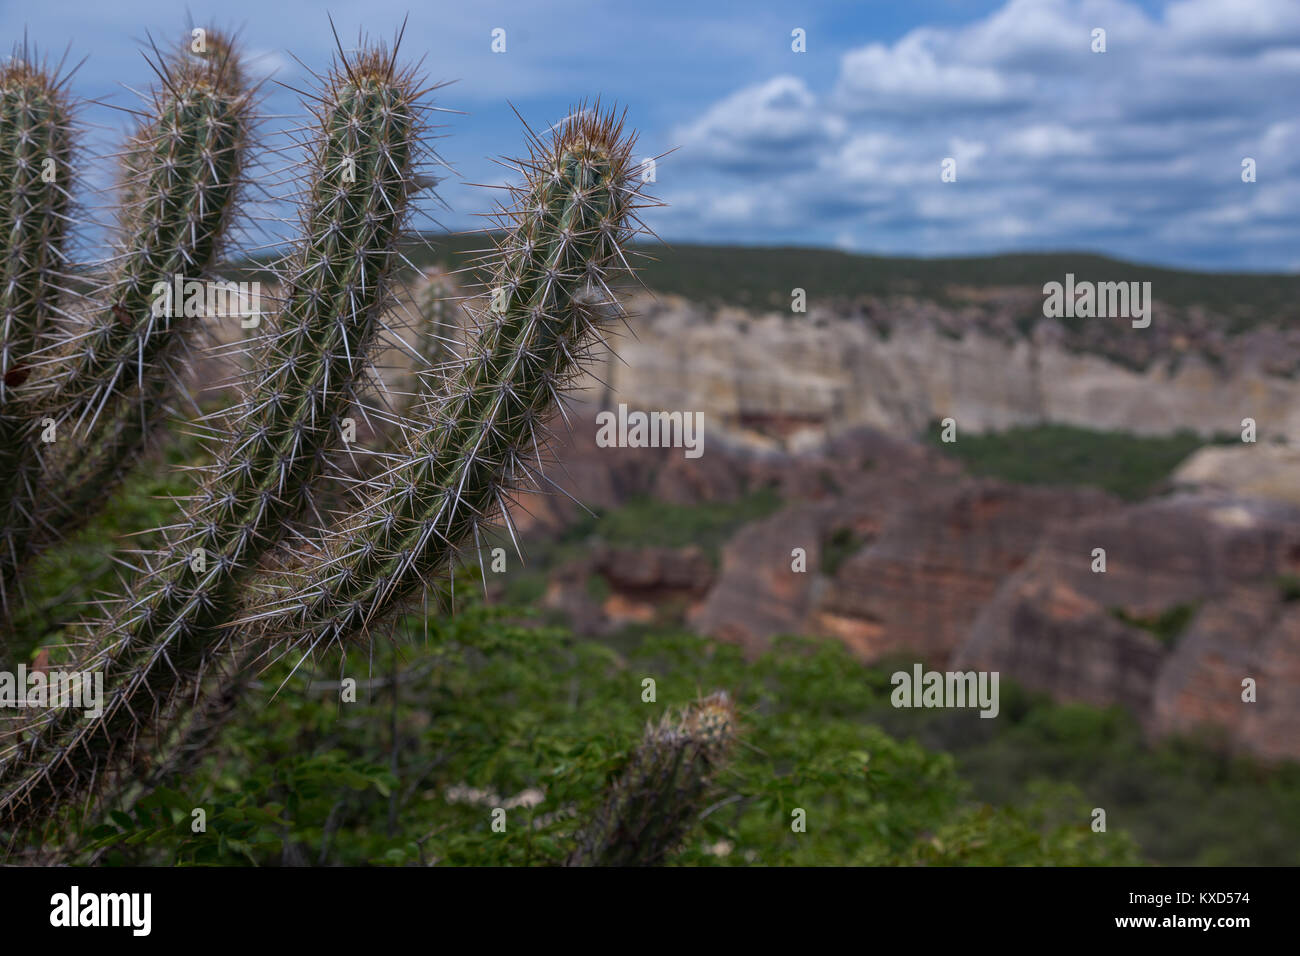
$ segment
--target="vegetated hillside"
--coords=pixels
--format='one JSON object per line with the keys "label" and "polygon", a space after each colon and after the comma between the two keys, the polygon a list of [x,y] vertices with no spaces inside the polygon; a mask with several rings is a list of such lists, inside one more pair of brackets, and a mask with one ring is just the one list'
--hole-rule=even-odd
{"label": "vegetated hillside", "polygon": [[[646,257],[640,264],[642,279],[650,289],[698,300],[756,307],[788,307],[792,288],[800,287],[820,297],[850,299],[867,295],[913,294],[931,296],[947,293],[950,287],[1026,286],[1039,289],[1048,281],[1062,281],[1069,272],[1079,281],[1149,281],[1158,299],[1176,306],[1198,305],[1240,319],[1245,326],[1260,318],[1300,319],[1300,274],[1217,274],[1182,271],[1118,260],[1086,252],[1020,253],[991,256],[951,258],[919,258],[872,256],[819,248],[718,246],[688,244],[640,245]],[[463,264],[471,258],[465,253],[483,246],[483,237],[431,237],[438,255]]]}
{"label": "vegetated hillside", "polygon": [[[636,248],[641,279],[651,290],[708,303],[721,303],[756,308],[789,308],[792,288],[802,288],[820,299],[849,300],[864,296],[915,295],[945,301],[963,288],[1024,287],[1038,289],[1073,272],[1077,281],[1149,281],[1158,300],[1178,307],[1197,306],[1232,318],[1236,329],[1246,329],[1263,320],[1287,321],[1300,319],[1300,274],[1199,273],[1128,262],[1085,252],[1019,253],[980,257],[932,258],[872,256],[818,248],[641,243]],[[422,269],[439,263],[455,270],[473,264],[476,253],[489,248],[493,237],[487,234],[430,234],[403,250],[410,263]]]}
{"label": "vegetated hillside", "polygon": [[925,439],[946,454],[961,460],[969,473],[1023,484],[1096,487],[1128,500],[1137,500],[1164,489],[1174,470],[1194,452],[1209,445],[1240,445],[1239,437],[1227,435],[1208,440],[1186,430],[1163,436],[1144,436],[1059,425],[1021,427],[983,435],[971,435],[954,442],[943,442],[941,423],[932,422]]}
{"label": "vegetated hillside", "polygon": [[[760,355],[805,356],[830,342],[821,373],[853,356],[854,343],[865,339],[877,364],[895,354],[906,364],[919,360],[942,383],[961,378],[963,386],[1010,394],[981,397],[1008,406],[1073,387],[1080,380],[1093,391],[1091,375],[1136,372],[1153,380],[1113,382],[1115,390],[1146,393],[1187,370],[1174,389],[1200,391],[1199,398],[1172,394],[1169,400],[1193,417],[1204,417],[1205,407],[1235,407],[1233,394],[1277,392],[1279,381],[1300,381],[1300,275],[1193,273],[1119,261],[1085,253],[1014,254],[973,258],[927,259],[867,256],[822,249],[642,244],[633,249],[642,284],[654,294],[634,301],[638,341],[654,341],[648,322],[662,326],[672,343],[682,333],[693,337],[688,356],[706,353],[708,337],[738,338],[756,320],[781,316],[793,320],[765,330]],[[1134,328],[1127,317],[1044,317],[1044,283],[1064,281],[1069,273],[1079,282],[1150,282],[1149,325]],[[492,234],[424,235],[401,252],[415,270],[450,270],[466,292],[480,289],[476,261],[494,242]],[[1128,412],[1106,421],[1064,421],[1106,428],[1132,427]],[[1020,408],[1002,426],[1053,419]],[[1106,369],[1081,367],[1071,356],[1096,356],[1109,363]],[[806,292],[804,314],[791,311],[794,289]],[[1008,373],[988,376],[977,368],[987,363]],[[699,369],[678,368],[687,381],[701,378]],[[905,340],[887,348],[885,342],[900,334]],[[908,426],[919,432],[928,414]],[[858,398],[875,395],[854,385]],[[1065,405],[1078,404],[1078,395],[1064,398]],[[1133,405],[1132,393],[1117,404]],[[931,332],[947,342],[931,342]]]}

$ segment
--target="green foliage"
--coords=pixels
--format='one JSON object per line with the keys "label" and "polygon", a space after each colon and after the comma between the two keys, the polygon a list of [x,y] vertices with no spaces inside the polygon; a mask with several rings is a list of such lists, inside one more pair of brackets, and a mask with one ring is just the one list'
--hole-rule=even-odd
{"label": "green foliage", "polygon": [[587,595],[597,602],[604,602],[612,594],[612,589],[608,581],[602,574],[590,574],[584,584]]}
{"label": "green foliage", "polygon": [[[888,692],[836,644],[788,640],[751,663],[735,648],[680,633],[649,636],[621,653],[605,645],[577,641],[561,630],[519,627],[503,612],[477,608],[440,622],[409,622],[414,643],[343,668],[363,682],[356,704],[340,703],[335,681],[305,692],[301,682],[268,699],[291,664],[266,676],[199,772],[172,784],[165,817],[108,818],[86,834],[116,862],[408,864],[561,864],[580,822],[595,816],[606,786],[626,775],[644,725],[695,699],[702,688],[729,687],[739,716],[740,739],[733,762],[718,774],[699,829],[669,858],[672,863],[708,865],[927,864],[1088,864],[1136,862],[1135,848],[1120,831],[1094,835],[1088,827],[1090,803],[1068,788],[1035,788],[996,810],[973,802],[952,758],[886,735],[871,718],[888,704]],[[208,834],[190,833],[190,810],[208,807]],[[643,704],[641,680],[654,676],[660,701]],[[494,807],[506,809],[505,833],[491,829]],[[806,810],[807,832],[792,831],[795,809]]]}
{"label": "green foliage", "polygon": [[941,442],[942,427],[935,421],[928,430],[927,439],[946,453],[960,459],[972,473],[1025,484],[1094,486],[1130,501],[1150,495],[1171,472],[1193,452],[1211,442],[1185,430],[1168,436],[1140,436],[1122,432],[1107,432],[1056,424],[1013,428],[1003,432],[980,434],[959,433],[956,442]]}
{"label": "green foliage", "polygon": [[[893,734],[913,736],[926,746],[951,751],[962,776],[973,783],[973,795],[994,805],[1021,800],[1032,787],[1049,784],[1074,787],[1087,794],[1089,806],[1106,808],[1109,826],[1129,832],[1147,859],[1165,865],[1292,865],[1300,855],[1300,765],[1288,762],[1271,768],[1245,756],[1233,757],[1211,733],[1150,743],[1136,717],[1121,708],[1102,709],[1080,704],[1057,704],[1005,680],[1001,684],[1001,713],[996,720],[966,720],[963,713],[933,710],[882,710],[875,716]],[[885,684],[890,667],[871,668],[872,680]]]}
{"label": "green foliage", "polygon": [[[540,784],[549,797],[534,809],[509,810],[511,825],[558,811],[562,795],[578,815],[622,766],[646,721],[712,687],[727,687],[740,704],[742,735],[735,769],[722,773],[712,804],[734,800],[710,814],[674,861],[713,864],[754,861],[832,863],[880,858],[892,863],[1025,861],[1032,856],[1067,858],[1104,846],[1082,823],[1093,806],[1106,807],[1111,829],[1128,831],[1147,860],[1168,864],[1287,864],[1300,855],[1300,767],[1271,769],[1182,740],[1148,746],[1136,720],[1122,711],[1056,704],[1003,680],[1000,718],[984,721],[967,712],[896,710],[888,704],[890,664],[863,669],[836,646],[791,641],[749,666],[732,647],[651,630],[621,634],[606,644],[582,643],[553,628],[530,635],[502,613],[473,608],[452,621],[411,622],[400,651],[385,645],[373,665],[359,658],[346,673],[385,681],[396,663],[406,677],[397,714],[398,766],[392,773],[393,702],[386,686],[359,691],[357,704],[340,704],[337,689],[305,691],[293,682],[271,699],[290,665],[267,674],[248,693],[236,720],[199,771],[169,785],[185,794],[175,812],[149,808],[149,822],[77,821],[73,829],[108,850],[104,862],[247,863],[241,844],[255,845],[255,862],[401,863],[558,862],[570,845],[561,823],[497,844],[484,807],[446,801],[446,792],[461,784],[512,796]],[[120,530],[149,525],[167,504],[150,496],[184,488],[184,477],[164,480],[139,473],[106,515],[68,546],[47,556],[52,571],[88,551],[101,579],[38,575],[72,609],[114,581],[110,556]],[[876,808],[892,841],[882,852],[876,818],[855,807],[861,779],[848,760],[810,797],[792,774],[816,777],[856,750],[873,754],[867,765],[896,770],[874,780],[898,804]],[[797,797],[813,823],[851,809],[847,822],[816,842],[763,812],[761,797],[774,815]],[[191,809],[208,810],[208,834],[226,835],[227,843],[191,832]],[[896,775],[903,754],[921,755],[919,783]],[[640,679],[656,676],[662,705],[640,704]],[[554,759],[517,760],[508,750],[540,743]],[[572,778],[567,791],[548,774],[561,765]],[[387,826],[393,791],[399,794],[396,830]],[[462,599],[472,602],[476,585],[464,582]],[[910,824],[904,817],[913,803],[922,811]],[[283,823],[256,822],[269,812]],[[320,790],[300,790],[308,776]],[[1001,848],[1019,840],[1014,857]]]}
{"label": "green foliage", "polygon": [[25,578],[26,600],[13,616],[10,640],[15,660],[29,657],[40,644],[48,646],[54,663],[65,661],[71,652],[64,640],[71,636],[72,625],[86,616],[93,601],[119,587],[121,573],[120,556],[126,551],[154,549],[163,543],[163,535],[157,531],[141,533],[140,529],[160,528],[174,517],[173,499],[191,491],[190,480],[176,469],[202,460],[198,442],[193,436],[177,434],[166,444],[167,452],[154,462],[155,468],[139,468],[105,499],[104,507],[96,512],[81,530],[33,561]]}

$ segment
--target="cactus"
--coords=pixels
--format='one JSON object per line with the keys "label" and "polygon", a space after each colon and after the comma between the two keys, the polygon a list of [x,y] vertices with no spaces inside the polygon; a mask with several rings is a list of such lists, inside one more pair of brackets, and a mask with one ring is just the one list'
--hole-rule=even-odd
{"label": "cactus", "polygon": [[499,213],[508,229],[493,258],[500,260],[487,291],[490,305],[480,315],[481,327],[464,364],[427,427],[413,436],[404,455],[372,491],[349,526],[325,536],[319,548],[326,554],[289,595],[254,617],[267,639],[284,641],[288,649],[343,645],[422,593],[429,582],[448,572],[461,548],[481,540],[481,526],[495,515],[508,515],[505,502],[511,490],[542,475],[532,462],[539,446],[538,434],[564,385],[576,375],[618,301],[606,282],[611,272],[625,266],[624,250],[634,230],[639,186],[631,172],[632,138],[623,136],[621,121],[613,115],[580,109],[555,128],[548,141],[534,139],[532,156],[518,165],[526,180],[517,190],[513,207]]}
{"label": "cactus", "polygon": [[229,418],[233,425],[202,488],[187,505],[172,534],[177,557],[131,584],[112,617],[96,631],[78,670],[102,670],[111,689],[102,718],[86,722],[48,711],[26,728],[36,760],[14,779],[10,769],[29,762],[17,753],[0,762],[0,807],[29,802],[35,806],[100,775],[101,762],[148,727],[150,715],[199,678],[223,628],[240,606],[242,585],[292,522],[311,508],[313,490],[339,437],[341,420],[358,399],[354,386],[364,373],[367,351],[380,329],[389,294],[387,282],[418,179],[421,109],[413,76],[397,70],[393,55],[370,47],[352,61],[342,60],[331,74],[321,98],[308,193],[302,213],[303,238],[285,267],[285,300],[272,333],[258,350],[261,375]]}
{"label": "cactus", "polygon": [[455,283],[445,274],[433,274],[419,292],[415,349],[417,359],[413,372],[413,387],[399,410],[399,418],[405,422],[425,414],[427,405],[440,402],[445,394],[449,372],[454,372],[457,360],[459,296]]}
{"label": "cactus", "polygon": [[736,709],[725,692],[718,692],[691,705],[678,717],[667,713],[657,725],[651,725],[592,819],[575,834],[576,846],[565,863],[569,866],[642,866],[662,863],[666,855],[679,845],[703,807],[718,768],[723,765],[737,737]]}
{"label": "cactus", "polygon": [[[80,316],[57,343],[42,350],[25,341],[24,370],[34,373],[16,400],[15,431],[4,436],[5,455],[11,456],[14,478],[0,493],[0,531],[5,545],[0,556],[0,593],[10,592],[23,564],[54,539],[54,532],[75,526],[142,451],[165,417],[184,363],[184,346],[195,325],[155,309],[154,285],[177,276],[204,277],[219,255],[231,225],[247,161],[247,144],[253,119],[252,98],[229,40],[215,32],[208,34],[205,54],[196,55],[187,47],[157,65],[161,79],[148,112],[129,141],[123,161],[124,177],[118,225],[118,247],[109,259],[109,275],[93,293],[91,314]],[[56,184],[45,189],[47,208],[23,220],[27,234],[14,251],[54,232],[66,222],[66,188]],[[56,437],[49,463],[42,461],[36,431],[43,421],[53,422]],[[66,119],[57,144],[50,145],[58,169],[68,169]],[[21,84],[23,73],[10,68],[5,85]],[[47,300],[52,293],[43,290],[36,300]]]}
{"label": "cactus", "polygon": [[[424,89],[384,46],[367,43],[356,56],[340,53],[315,103],[316,121],[304,169],[299,238],[280,266],[281,307],[249,351],[252,364],[240,403],[203,421],[212,438],[212,462],[168,529],[167,559],[134,575],[91,629],[67,669],[103,673],[107,690],[100,717],[52,709],[14,720],[0,736],[0,824],[14,830],[45,825],[74,800],[129,796],[184,768],[229,716],[261,657],[356,643],[453,572],[458,559],[505,510],[512,492],[547,481],[540,468],[546,423],[608,322],[622,315],[610,284],[624,272],[642,198],[630,159],[634,139],[615,113],[580,109],[531,144],[511,206],[497,210],[505,234],[485,258],[487,306],[478,310],[463,359],[447,349],[449,285],[431,283],[418,345],[420,394],[397,410],[402,439],[378,476],[357,475],[340,438],[343,418],[364,408],[371,358],[383,331],[413,196],[425,187]],[[157,431],[186,362],[186,323],[150,308],[155,281],[208,274],[220,252],[242,180],[251,118],[250,96],[230,42],[216,37],[208,59],[175,59],[128,154],[121,248],[94,310],[45,359],[38,341],[52,308],[65,199],[41,192],[39,224],[22,212],[31,177],[3,184],[8,285],[4,361],[42,369],[4,448],[29,480],[3,502],[12,571],[45,542],[39,527],[66,525]],[[649,732],[572,856],[572,863],[657,862],[679,841],[735,737],[734,709],[717,694]],[[42,461],[24,431],[36,406],[80,432],[50,461]],[[349,518],[327,525],[328,478],[344,473],[360,484]],[[41,129],[49,142],[71,142],[66,118],[45,120],[28,108],[26,127],[5,125],[0,144],[21,146],[22,129]],[[143,736],[165,751],[151,777],[131,779],[133,752]],[[26,75],[14,67],[0,77],[0,108],[14,113]],[[51,116],[61,101],[48,77],[31,79]],[[308,548],[296,550],[289,543],[308,520],[321,524]],[[1,160],[26,176],[31,153],[10,149]],[[28,493],[38,480],[62,490],[57,502]],[[668,773],[658,792],[651,774]]]}
{"label": "cactus", "polygon": [[[0,499],[27,502],[17,519],[26,520],[34,494],[34,471],[23,466],[29,455],[40,463],[35,446],[25,441],[32,420],[17,391],[32,373],[32,356],[51,328],[58,305],[59,290],[66,277],[66,246],[70,230],[72,201],[69,180],[73,166],[74,135],[68,97],[50,70],[33,64],[26,48],[18,49],[11,62],[0,68],[0,232],[5,244],[0,283],[0,474],[5,475]],[[0,521],[0,620],[8,619],[10,596],[3,569],[13,567],[24,546],[10,524]]]}

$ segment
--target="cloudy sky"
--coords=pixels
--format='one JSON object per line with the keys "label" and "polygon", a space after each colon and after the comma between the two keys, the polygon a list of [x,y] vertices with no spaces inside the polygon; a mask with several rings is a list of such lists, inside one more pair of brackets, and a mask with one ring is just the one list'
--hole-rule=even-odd
{"label": "cloudy sky", "polygon": [[[671,205],[650,214],[649,223],[667,240],[828,246],[884,254],[945,255],[1021,250],[1087,250],[1159,264],[1222,270],[1300,270],[1300,0],[870,0],[787,3],[577,0],[451,3],[440,0],[340,0],[327,6],[291,0],[188,0],[193,22],[238,28],[257,71],[294,88],[327,64],[334,44],[326,13],[331,13],[347,48],[362,30],[390,37],[409,11],[405,49],[433,79],[457,81],[435,94],[448,113],[440,150],[454,168],[438,219],[449,228],[470,228],[490,205],[491,192],[469,184],[500,182],[504,174],[492,158],[520,150],[522,139],[512,105],[535,128],[554,123],[577,101],[599,95],[627,106],[645,156],[675,150],[658,164],[656,194]],[[74,81],[81,96],[126,107],[153,76],[138,51],[148,35],[160,42],[184,35],[189,18],[173,0],[0,0],[0,37],[28,37],[44,49],[89,57]],[[290,125],[301,111],[291,90],[270,83],[265,103],[268,129]],[[126,116],[105,106],[87,106],[97,146],[111,145]],[[1257,182],[1242,182],[1242,161],[1255,159]],[[495,28],[505,29],[505,53],[491,51]],[[955,160],[956,182],[941,181],[944,160]],[[795,29],[805,31],[806,52],[792,50]],[[1092,52],[1097,28],[1105,31],[1106,52]]]}

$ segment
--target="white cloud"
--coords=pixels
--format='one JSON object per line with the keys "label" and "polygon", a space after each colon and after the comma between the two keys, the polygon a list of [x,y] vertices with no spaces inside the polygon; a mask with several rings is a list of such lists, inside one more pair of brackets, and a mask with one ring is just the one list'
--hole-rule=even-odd
{"label": "white cloud", "polygon": [[1300,4],[1293,0],[1236,0],[1232,3],[1221,0],[1182,0],[1169,5],[1164,18],[1169,28],[1171,39],[1179,45],[1198,48],[1243,49],[1257,49],[1300,42]]}
{"label": "white cloud", "polygon": [[1086,156],[1095,151],[1094,135],[1091,131],[1074,129],[1059,123],[1040,123],[1012,130],[1003,139],[1001,145],[1004,152],[1032,159],[1037,159],[1066,156]]}
{"label": "white cloud", "polygon": [[812,158],[818,150],[843,135],[845,121],[823,110],[803,80],[792,76],[777,76],[767,82],[740,90],[712,106],[701,117],[677,133],[686,158],[703,159],[723,167],[744,168],[767,166],[791,167]]}
{"label": "white cloud", "polygon": [[922,108],[949,110],[976,107],[1004,106],[1017,101],[1024,95],[1013,82],[995,69],[940,60],[929,46],[931,32],[908,35],[892,47],[874,43],[845,55],[842,60],[840,78],[836,91],[836,102],[848,112],[887,112]]}
{"label": "white cloud", "polygon": [[938,156],[919,156],[912,152],[913,144],[905,138],[881,132],[868,131],[852,135],[824,164],[827,173],[853,183],[901,185],[920,181],[933,175],[931,170],[937,168]]}

